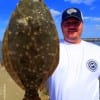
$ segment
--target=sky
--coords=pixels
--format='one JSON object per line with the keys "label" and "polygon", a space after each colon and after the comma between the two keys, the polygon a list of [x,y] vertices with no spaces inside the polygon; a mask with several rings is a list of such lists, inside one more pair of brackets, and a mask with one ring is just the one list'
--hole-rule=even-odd
{"label": "sky", "polygon": [[[65,10],[67,8],[71,7],[75,7],[79,8],[82,12],[83,16],[84,26],[82,36],[82,38],[100,38],[100,6],[99,8],[100,4],[100,0],[44,0],[44,2],[50,11],[54,20],[58,33],[59,38],[62,39],[63,37],[60,25],[61,23],[61,17],[63,10]],[[18,4],[19,0],[0,0],[0,39],[2,42],[4,35],[4,34],[6,30],[9,23],[10,18],[12,14],[15,9],[17,4]]]}

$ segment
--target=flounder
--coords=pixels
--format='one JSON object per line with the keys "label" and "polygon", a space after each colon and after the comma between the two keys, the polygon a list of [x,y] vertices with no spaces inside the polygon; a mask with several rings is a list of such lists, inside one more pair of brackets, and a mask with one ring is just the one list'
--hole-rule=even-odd
{"label": "flounder", "polygon": [[20,1],[16,7],[15,11],[13,13],[9,22],[9,24],[5,32],[5,34],[3,40],[2,50],[3,58],[2,56],[3,63],[8,72],[18,85],[25,90],[25,95],[23,100],[40,100],[39,96],[38,95],[38,90],[40,90],[43,86],[45,82],[48,78],[54,71],[55,70],[59,60],[59,43],[58,34],[52,17],[47,7],[42,0],[20,0]]}

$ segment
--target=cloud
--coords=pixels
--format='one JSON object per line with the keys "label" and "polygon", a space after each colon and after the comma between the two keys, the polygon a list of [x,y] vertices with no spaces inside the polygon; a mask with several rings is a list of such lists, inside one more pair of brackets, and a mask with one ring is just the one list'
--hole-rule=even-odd
{"label": "cloud", "polygon": [[94,17],[93,20],[99,22],[100,22],[100,17]]}
{"label": "cloud", "polygon": [[50,11],[53,17],[57,17],[57,16],[61,15],[61,12],[58,11],[54,9],[50,9]]}
{"label": "cloud", "polygon": [[84,27],[83,34],[84,32],[83,36],[86,37],[96,37],[94,38],[99,37],[100,37],[100,17],[86,16],[84,16],[83,20],[84,18]]}
{"label": "cloud", "polygon": [[1,29],[0,27],[0,41],[2,41],[4,35],[5,29]]}
{"label": "cloud", "polygon": [[8,20],[0,19],[0,23],[3,23],[1,24],[0,25],[0,40],[2,40],[3,39],[4,33],[6,29],[8,24]]}
{"label": "cloud", "polygon": [[85,20],[88,20],[96,22],[100,22],[100,17],[93,17],[87,16],[82,18]]}
{"label": "cloud", "polygon": [[78,4],[83,3],[87,5],[91,5],[95,0],[63,0],[66,2],[74,3]]}
{"label": "cloud", "polygon": [[100,25],[95,25],[96,30],[100,31]]}
{"label": "cloud", "polygon": [[62,33],[61,28],[61,12],[57,10],[53,9],[50,9],[50,11],[53,17],[56,27],[58,33],[59,39],[62,39],[63,37],[61,33]]}

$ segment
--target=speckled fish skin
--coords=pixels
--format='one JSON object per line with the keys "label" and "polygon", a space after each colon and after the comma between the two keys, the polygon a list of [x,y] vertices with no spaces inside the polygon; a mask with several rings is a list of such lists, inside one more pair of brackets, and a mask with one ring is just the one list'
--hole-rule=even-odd
{"label": "speckled fish skin", "polygon": [[3,62],[7,70],[11,76],[21,88],[24,88],[25,92],[25,96],[23,100],[40,100],[40,99],[37,92],[42,86],[47,79],[53,72],[56,68],[59,60],[59,43],[58,36],[54,22],[50,13],[48,9],[44,3],[40,0],[21,0],[17,6],[11,17],[10,21],[4,36],[3,43],[2,51],[3,55]]}

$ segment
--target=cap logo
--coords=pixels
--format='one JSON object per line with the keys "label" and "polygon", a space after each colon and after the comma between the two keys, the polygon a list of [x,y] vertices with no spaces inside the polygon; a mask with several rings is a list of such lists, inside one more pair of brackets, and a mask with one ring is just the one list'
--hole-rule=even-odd
{"label": "cap logo", "polygon": [[70,9],[68,9],[67,12],[69,14],[76,13],[78,11],[76,9],[72,8]]}

